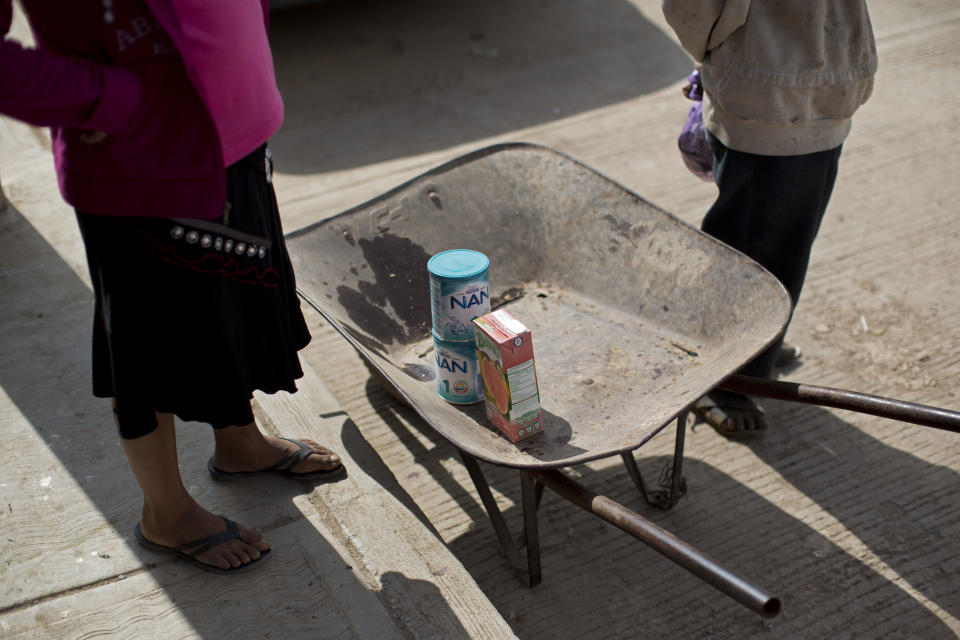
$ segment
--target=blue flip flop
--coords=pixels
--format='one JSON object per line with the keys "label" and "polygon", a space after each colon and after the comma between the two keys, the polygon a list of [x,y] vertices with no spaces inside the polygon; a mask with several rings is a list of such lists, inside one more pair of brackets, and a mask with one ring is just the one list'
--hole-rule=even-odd
{"label": "blue flip flop", "polygon": [[311,447],[298,440],[287,438],[281,438],[298,445],[298,450],[288,454],[278,462],[272,466],[264,469],[252,471],[230,472],[219,470],[214,466],[212,457],[207,461],[208,472],[214,480],[221,481],[263,474],[276,474],[288,478],[321,482],[327,482],[346,477],[346,470],[342,462],[332,469],[307,472],[294,472],[290,470],[314,452]]}
{"label": "blue flip flop", "polygon": [[135,528],[135,537],[140,545],[150,550],[172,556],[190,563],[206,571],[223,574],[230,574],[244,572],[260,565],[270,556],[271,550],[260,551],[260,557],[247,563],[235,568],[224,569],[199,561],[196,556],[232,539],[240,539],[239,529],[236,523],[222,516],[218,516],[226,523],[226,529],[219,533],[213,534],[191,542],[175,546],[166,546],[150,541],[142,534],[139,521]]}

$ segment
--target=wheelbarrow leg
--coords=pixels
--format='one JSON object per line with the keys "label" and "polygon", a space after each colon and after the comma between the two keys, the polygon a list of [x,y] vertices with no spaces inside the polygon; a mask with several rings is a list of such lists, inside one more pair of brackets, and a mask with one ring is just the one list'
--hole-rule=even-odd
{"label": "wheelbarrow leg", "polygon": [[465,452],[458,449],[461,458],[476,488],[493,527],[502,551],[511,563],[517,567],[522,566],[519,556],[506,523],[479,465],[476,458]]}
{"label": "wheelbarrow leg", "polygon": [[[535,515],[541,503],[545,488],[543,484],[535,480],[534,483],[534,506],[532,507],[534,515]],[[526,521],[528,516],[526,504],[524,501],[524,528],[521,532],[517,545],[521,547],[526,545],[526,537],[527,533]],[[523,478],[521,481],[521,489],[524,490]]]}
{"label": "wheelbarrow leg", "polygon": [[542,581],[537,514],[540,499],[544,486],[526,472],[521,472],[521,482],[524,523],[523,540],[526,547],[528,586],[533,587]]}
{"label": "wheelbarrow leg", "polygon": [[674,456],[672,465],[665,468],[658,483],[663,489],[648,491],[632,451],[624,452],[621,455],[625,467],[638,490],[648,504],[667,510],[673,507],[686,492],[686,483],[682,473],[682,469],[685,440],[685,431],[687,416],[687,412],[683,411],[679,416],[677,420]]}
{"label": "wheelbarrow leg", "polygon": [[[461,458],[476,488],[496,534],[502,553],[517,570],[522,573],[524,565],[502,513],[499,508],[476,458],[465,452],[458,449]],[[525,472],[521,472],[521,487],[523,495],[524,527],[523,539],[526,545],[526,583],[530,588],[541,582],[538,529],[536,514],[539,498],[543,491],[543,487]]]}

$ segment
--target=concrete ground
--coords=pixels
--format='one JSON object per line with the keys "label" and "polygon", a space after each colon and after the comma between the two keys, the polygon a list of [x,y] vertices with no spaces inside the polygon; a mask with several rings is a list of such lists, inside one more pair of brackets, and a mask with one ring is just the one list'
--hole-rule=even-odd
{"label": "concrete ground", "polygon": [[[786,638],[954,638],[960,636],[960,435],[864,415],[772,401],[764,403],[772,432],[755,445],[728,441],[701,424],[688,431],[685,471],[690,493],[668,513],[645,506],[616,459],[573,468],[582,483],[646,516],[783,600],[781,616],[763,620],[631,538],[547,492],[540,514],[544,583],[524,588],[500,556],[480,502],[452,447],[380,389],[342,339],[311,312],[314,341],[303,354],[309,372],[300,394],[257,398],[265,428],[315,437],[340,449],[351,465],[349,481],[313,490],[281,481],[215,486],[202,471],[211,440],[202,426],[179,425],[185,481],[204,503],[268,532],[278,552],[263,571],[225,580],[138,550],[131,539],[140,503],[102,402],[89,398],[88,339],[91,302],[81,245],[69,208],[57,200],[44,133],[0,119],[0,178],[11,204],[0,214],[0,354],[0,415],[11,453],[0,462],[0,634],[4,637],[325,637]],[[351,0],[288,8],[274,13],[272,31],[278,77],[288,108],[284,126],[272,143],[278,171],[276,184],[287,231],[361,203],[451,157],[494,142],[524,139],[561,150],[695,225],[715,193],[684,170],[674,144],[687,107],[678,90],[691,66],[652,0],[558,0],[472,3]],[[881,58],[874,98],[858,113],[788,339],[803,347],[802,365],[784,373],[784,379],[847,388],[958,410],[960,251],[957,100],[960,87],[960,6],[951,0],[874,0],[870,5]],[[519,485],[514,471],[485,467],[507,521],[519,530]],[[665,433],[638,451],[642,469],[654,478],[673,446]]]}

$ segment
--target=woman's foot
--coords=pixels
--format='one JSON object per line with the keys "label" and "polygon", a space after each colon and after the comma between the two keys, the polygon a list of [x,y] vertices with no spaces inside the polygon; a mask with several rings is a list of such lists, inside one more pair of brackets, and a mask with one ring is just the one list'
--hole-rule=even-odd
{"label": "woman's foot", "polygon": [[[271,545],[259,535],[237,524],[235,534],[227,529],[233,529],[225,520],[211,513],[199,505],[185,489],[179,471],[175,428],[173,415],[168,413],[156,413],[157,427],[146,435],[132,439],[121,438],[121,442],[133,473],[144,495],[144,504],[141,519],[137,531],[137,538],[144,546],[175,555],[205,567],[220,570],[235,570],[257,561],[269,551]],[[188,544],[186,548],[174,549]],[[206,539],[205,543],[197,542]]]}
{"label": "woman's foot", "polygon": [[329,449],[309,439],[296,441],[264,435],[255,424],[240,427],[229,427],[215,430],[216,448],[212,458],[212,465],[219,472],[232,473],[255,472],[273,468],[290,456],[297,453],[301,448],[297,442],[301,442],[310,449],[310,453],[297,462],[283,469],[286,473],[299,475],[320,472],[334,471],[341,466],[340,458]]}
{"label": "woman's foot", "polygon": [[146,506],[138,528],[139,533],[149,544],[144,546],[176,548],[183,554],[190,556],[195,563],[222,570],[235,570],[258,560],[270,550],[270,544],[265,538],[241,525],[236,525],[238,535],[215,544],[208,549],[202,550],[203,544],[191,544],[227,531],[229,526],[226,520],[207,511],[192,501],[177,515],[152,513]]}

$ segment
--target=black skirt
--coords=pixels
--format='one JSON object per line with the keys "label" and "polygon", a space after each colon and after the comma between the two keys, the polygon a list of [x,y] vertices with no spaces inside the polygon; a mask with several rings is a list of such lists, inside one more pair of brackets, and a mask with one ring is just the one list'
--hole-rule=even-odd
{"label": "black skirt", "polygon": [[156,429],[155,412],[173,413],[183,420],[208,423],[217,428],[253,422],[250,402],[253,390],[296,392],[295,380],[303,375],[297,353],[311,340],[295,289],[294,275],[285,244],[273,188],[269,153],[264,146],[227,169],[227,205],[221,220],[203,220],[107,217],[76,212],[86,249],[95,298],[93,341],[93,393],[99,397],[112,397],[122,438],[136,438]]}

